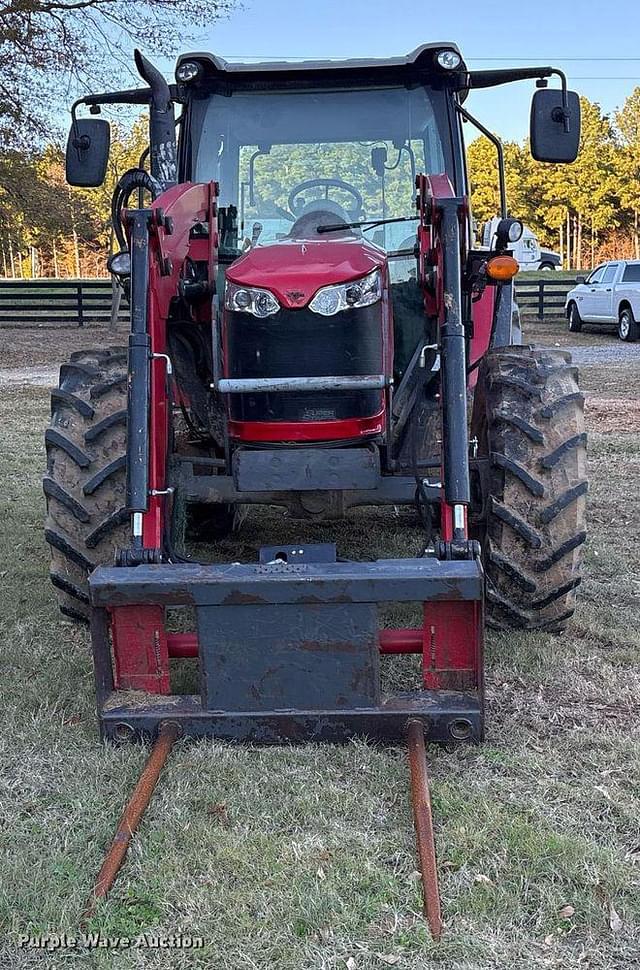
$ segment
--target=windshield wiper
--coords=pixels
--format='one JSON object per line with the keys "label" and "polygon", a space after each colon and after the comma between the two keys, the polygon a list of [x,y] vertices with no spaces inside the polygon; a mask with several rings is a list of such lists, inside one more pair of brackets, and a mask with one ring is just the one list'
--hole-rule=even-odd
{"label": "windshield wiper", "polygon": [[343,230],[347,228],[363,228],[367,230],[383,225],[409,221],[418,221],[418,216],[407,216],[378,220],[368,220],[357,222],[344,222],[339,224],[321,225],[316,228],[317,233],[321,234]]}

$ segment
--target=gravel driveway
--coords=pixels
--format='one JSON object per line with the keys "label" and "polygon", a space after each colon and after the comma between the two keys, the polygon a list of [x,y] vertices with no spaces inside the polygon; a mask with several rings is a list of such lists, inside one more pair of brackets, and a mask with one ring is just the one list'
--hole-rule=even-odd
{"label": "gravel driveway", "polygon": [[562,347],[572,353],[573,362],[580,365],[596,364],[629,363],[636,362],[640,365],[640,343],[626,343],[618,339],[614,339],[609,343],[600,346],[586,345],[574,345]]}

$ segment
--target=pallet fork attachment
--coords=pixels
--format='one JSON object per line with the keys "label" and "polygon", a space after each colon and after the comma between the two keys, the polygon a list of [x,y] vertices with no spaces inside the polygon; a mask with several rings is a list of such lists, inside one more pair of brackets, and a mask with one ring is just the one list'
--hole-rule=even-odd
{"label": "pallet fork attachment", "polygon": [[111,844],[107,852],[82,917],[85,922],[94,915],[97,902],[106,897],[114,883],[125,860],[132,837],[135,833],[149,804],[162,770],[180,733],[179,725],[168,721],[162,724],[147,761],[134,790],[126,806]]}
{"label": "pallet fork attachment", "polygon": [[[181,732],[176,722],[166,721],[160,725],[158,734],[136,786],[126,806],[112,842],[106,854],[83,914],[83,923],[93,917],[98,901],[106,897],[113,885],[125,860],[132,837],[135,833],[149,804],[162,770]],[[442,923],[430,795],[427,771],[423,722],[413,719],[407,724],[408,758],[410,767],[411,797],[423,888],[423,905],[424,915],[433,939],[439,942],[442,932]]]}

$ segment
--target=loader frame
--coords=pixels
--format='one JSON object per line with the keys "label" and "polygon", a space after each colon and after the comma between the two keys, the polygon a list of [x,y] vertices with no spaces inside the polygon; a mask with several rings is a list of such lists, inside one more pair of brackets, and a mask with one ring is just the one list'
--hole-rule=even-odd
{"label": "loader frame", "polygon": [[[484,270],[488,253],[473,251],[462,152],[461,115],[473,121],[461,104],[469,89],[532,76],[544,83],[554,68],[469,73],[453,44],[449,49],[460,65],[451,73],[441,68],[439,45],[425,45],[404,58],[377,65],[367,63],[233,66],[206,55],[195,55],[194,81],[170,88],[156,69],[140,55],[135,59],[149,92],[121,92],[121,101],[150,101],[150,175],[138,172],[138,187],[152,190],[153,207],[124,210],[130,261],[131,333],[129,338],[127,500],[132,526],[131,548],[120,550],[117,567],[100,567],[91,575],[92,629],[101,729],[106,737],[150,735],[172,711],[187,733],[269,741],[401,736],[411,716],[420,716],[428,737],[438,740],[482,738],[483,574],[479,544],[470,537],[473,480],[484,474],[469,442],[467,389],[477,379],[477,366],[492,345],[511,342],[511,283],[497,285]],[[213,91],[342,86],[386,84],[429,85],[443,92],[453,185],[447,175],[417,175],[417,283],[423,295],[425,316],[437,325],[436,345],[418,345],[397,390],[391,372],[354,375],[348,381],[383,392],[386,418],[384,445],[314,453],[314,449],[232,450],[227,422],[223,456],[200,460],[171,454],[173,398],[168,338],[169,313],[178,293],[191,304],[194,321],[211,326],[212,389],[224,398],[244,389],[223,375],[219,353],[223,309],[215,286],[220,262],[230,261],[224,245],[234,218],[233,207],[220,208],[218,183],[176,182],[191,175],[191,107]],[[195,502],[285,504],[309,487],[331,495],[336,517],[355,504],[413,504],[419,491],[423,503],[440,507],[440,539],[419,558],[343,564],[326,547],[290,545],[261,553],[260,564],[199,565],[179,562],[171,551],[171,521],[174,496]],[[432,376],[438,358],[442,443],[439,454],[409,477],[393,449]],[[379,652],[422,653],[422,690],[392,697],[382,696]],[[414,630],[378,630],[377,604],[388,602],[419,602],[424,622]],[[200,696],[171,694],[170,657],[189,656],[199,659]],[[276,382],[278,392],[343,385],[344,379],[329,375]],[[189,633],[172,633],[167,612],[186,605],[196,612]],[[170,122],[173,101],[184,103],[182,144],[176,157]],[[188,262],[206,268],[206,282],[187,284],[183,271]],[[119,99],[118,94],[83,99],[93,109]],[[503,159],[499,151],[501,206],[505,214]],[[257,392],[273,385],[259,377],[250,383]]]}
{"label": "loader frame", "polygon": [[[255,463],[246,470],[238,489],[238,474],[195,475],[195,461],[167,462],[170,403],[164,322],[155,309],[193,246],[179,212],[195,202],[210,221],[209,238],[215,237],[215,185],[170,188],[163,196],[164,207],[127,212],[132,257],[127,493],[133,526],[133,546],[122,552],[119,566],[97,568],[89,579],[93,608],[92,635],[101,734],[111,739],[154,735],[167,718],[178,722],[184,734],[271,743],[286,741],[344,741],[358,734],[380,739],[404,738],[409,718],[419,718],[429,740],[480,740],[483,735],[482,641],[483,631],[483,574],[478,543],[468,539],[467,510],[470,494],[466,391],[467,343],[461,283],[466,206],[445,177],[418,176],[420,271],[426,278],[435,256],[441,266],[431,308],[440,324],[443,446],[439,481],[422,480],[423,495],[441,505],[441,540],[434,553],[423,558],[337,563],[334,545],[286,545],[262,551],[260,563],[209,565],[162,562],[172,494],[177,486],[191,495],[213,490],[217,499],[278,501],[265,487],[264,468]],[[347,503],[415,501],[416,480],[370,468],[365,488],[354,488],[354,469],[340,482]],[[392,653],[422,654],[422,689],[388,696],[381,689],[379,656]],[[416,629],[379,630],[377,607],[390,601],[420,603],[424,624]],[[185,656],[199,659],[200,695],[171,694],[170,659]],[[174,634],[167,628],[167,610],[186,606],[196,613],[191,633]],[[199,256],[212,260],[212,250],[198,239]],[[491,318],[486,315],[485,342],[489,343]]]}

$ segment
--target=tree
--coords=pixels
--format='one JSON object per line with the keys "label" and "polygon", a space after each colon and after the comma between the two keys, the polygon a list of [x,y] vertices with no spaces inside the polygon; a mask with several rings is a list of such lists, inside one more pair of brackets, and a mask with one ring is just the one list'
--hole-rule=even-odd
{"label": "tree", "polygon": [[48,145],[44,149],[21,152],[14,150],[0,152],[0,271],[5,275],[23,275],[31,272],[33,268],[25,257],[31,252],[33,260],[45,275],[77,275],[87,264],[90,275],[104,270],[104,260],[110,246],[110,201],[115,183],[125,170],[137,164],[141,154],[147,143],[147,120],[143,115],[135,122],[130,132],[124,132],[120,126],[112,125],[112,142],[106,182],[99,189],[71,189],[65,182],[63,151],[56,145]]}
{"label": "tree", "polygon": [[150,51],[174,55],[177,36],[184,40],[186,31],[225,15],[233,8],[235,0],[0,0],[0,142],[11,147],[26,145],[50,132],[51,111],[54,106],[67,101],[70,85],[85,91],[99,87],[113,87],[115,70],[129,73],[121,87],[131,86],[132,69],[128,56],[134,39]]}
{"label": "tree", "polygon": [[[584,229],[590,234],[590,255],[593,262],[599,234],[620,225],[619,198],[624,178],[635,179],[635,187],[626,186],[626,207],[640,209],[640,185],[634,172],[640,167],[640,143],[634,141],[640,129],[640,88],[639,97],[625,113],[629,146],[636,145],[635,153],[630,147],[627,156],[628,172],[622,176],[619,171],[619,151],[615,133],[608,117],[602,113],[599,105],[582,98],[582,129],[580,151],[575,163],[568,165],[539,164],[531,158],[528,142],[521,144],[508,143],[504,144],[507,191],[510,214],[522,219],[546,244],[554,245],[559,235],[561,249],[567,253],[567,265],[582,266],[585,262]],[[472,191],[472,209],[477,220],[482,223],[499,212],[497,161],[495,149],[483,136],[469,145],[468,160]]]}
{"label": "tree", "polygon": [[[471,186],[471,202],[473,215],[479,225],[499,214],[500,206],[497,152],[495,146],[484,135],[469,144],[467,155],[468,167]],[[536,217],[529,190],[529,180],[532,161],[526,148],[513,142],[506,142],[503,146],[505,161],[505,177],[509,214],[521,219],[529,225],[536,226]]]}
{"label": "tree", "polygon": [[[599,105],[583,97],[581,101],[581,134],[579,154],[575,162],[568,165],[552,165],[533,162],[530,183],[530,190],[536,201],[540,217],[547,225],[556,226],[564,240],[568,267],[580,268],[594,259],[599,233],[619,225],[618,182],[616,176],[616,139],[609,117],[603,114]],[[585,260],[585,227],[591,236],[588,245],[591,258]]]}
{"label": "tree", "polygon": [[640,229],[639,225],[640,211],[640,87],[636,87],[615,116],[615,120],[620,140],[620,147],[617,158],[616,171],[619,187],[619,196],[622,207],[631,214],[633,227],[632,234],[634,257],[640,260]]}

